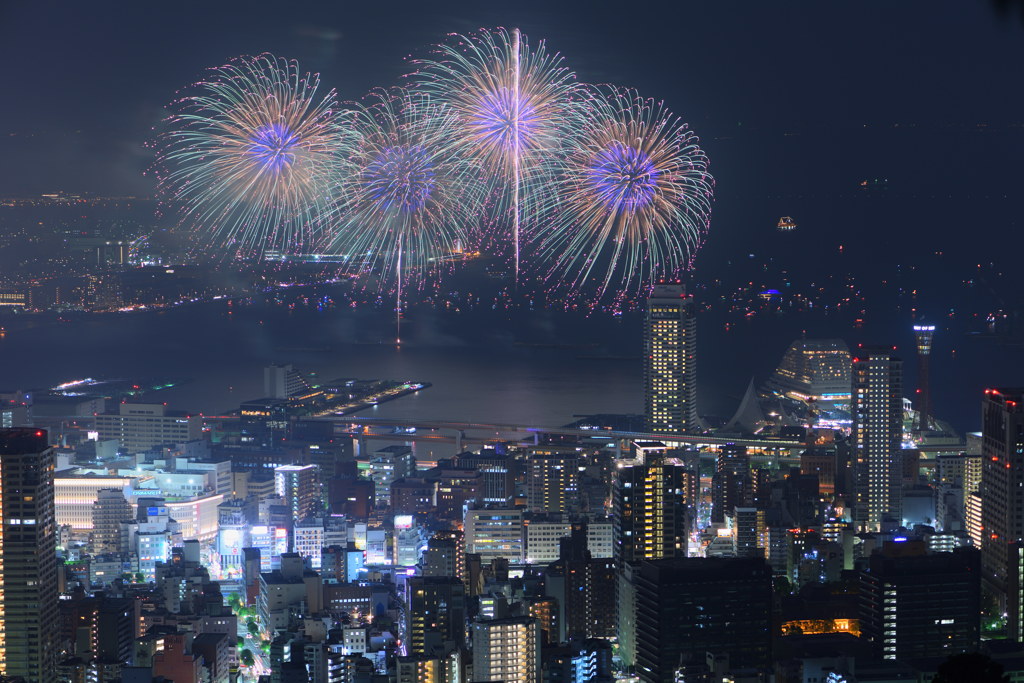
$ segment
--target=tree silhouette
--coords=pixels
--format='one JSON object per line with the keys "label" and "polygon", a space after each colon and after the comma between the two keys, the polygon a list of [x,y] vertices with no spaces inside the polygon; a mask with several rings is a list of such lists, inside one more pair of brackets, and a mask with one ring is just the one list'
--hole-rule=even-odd
{"label": "tree silhouette", "polygon": [[939,666],[936,676],[932,679],[932,683],[1009,683],[1009,676],[1003,674],[1004,669],[1002,665],[994,661],[988,656],[978,653],[966,653],[951,656]]}

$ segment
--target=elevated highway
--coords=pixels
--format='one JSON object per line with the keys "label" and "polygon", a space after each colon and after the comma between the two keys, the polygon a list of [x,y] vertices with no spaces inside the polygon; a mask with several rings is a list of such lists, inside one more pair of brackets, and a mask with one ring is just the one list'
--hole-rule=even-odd
{"label": "elevated highway", "polygon": [[717,446],[728,444],[740,445],[755,449],[799,449],[806,445],[801,441],[760,438],[736,438],[707,435],[685,435],[600,429],[586,429],[559,427],[549,427],[508,423],[487,423],[446,420],[426,420],[349,416],[318,418],[332,421],[338,425],[357,425],[367,427],[393,427],[432,430],[452,430],[465,437],[474,432],[488,432],[496,436],[507,435],[509,439],[534,437],[535,441],[541,435],[564,435],[598,439],[639,441],[657,441],[697,445]]}

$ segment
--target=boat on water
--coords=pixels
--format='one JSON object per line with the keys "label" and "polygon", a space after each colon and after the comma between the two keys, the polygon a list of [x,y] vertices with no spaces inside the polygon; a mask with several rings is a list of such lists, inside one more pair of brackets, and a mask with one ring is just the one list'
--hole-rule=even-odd
{"label": "boat on water", "polygon": [[789,216],[784,216],[779,219],[777,224],[777,228],[779,231],[786,232],[794,230],[797,226],[797,224],[793,218]]}

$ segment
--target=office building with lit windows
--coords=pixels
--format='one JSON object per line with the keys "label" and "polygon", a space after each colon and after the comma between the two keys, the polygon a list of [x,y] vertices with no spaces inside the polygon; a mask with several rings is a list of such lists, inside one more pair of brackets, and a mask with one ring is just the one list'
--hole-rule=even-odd
{"label": "office building with lit windows", "polygon": [[658,559],[686,554],[687,524],[687,491],[692,490],[689,480],[695,478],[694,473],[680,466],[668,464],[649,464],[618,469],[613,495],[614,515],[613,520],[616,548],[615,557],[619,565],[638,562],[645,559]]}
{"label": "office building with lit windows", "polygon": [[980,622],[980,601],[979,552],[973,548],[957,548],[953,552],[928,554],[923,543],[903,542],[887,544],[883,551],[870,557],[869,567],[859,573],[859,614],[863,638],[869,641],[877,658],[902,660],[928,658],[945,658],[955,654],[975,651],[979,644]]}
{"label": "office building with lit windows", "polygon": [[531,617],[513,617],[475,622],[472,626],[474,681],[484,682],[488,681],[510,683],[537,683],[541,677],[540,657],[541,653],[541,636],[538,621]]}
{"label": "office building with lit windows", "polygon": [[685,556],[687,548],[687,505],[695,502],[687,497],[694,488],[690,483],[696,479],[694,473],[679,466],[655,463],[619,469],[613,492],[615,549],[615,557],[618,574],[616,582],[617,628],[621,657],[626,667],[634,664],[636,640],[636,606],[633,576],[641,561]]}
{"label": "office building with lit windows", "polygon": [[708,652],[728,657],[732,668],[762,668],[770,665],[772,630],[772,571],[763,558],[674,558],[643,562],[636,571],[637,633],[636,672],[641,683],[670,683],[688,679],[706,665]]}
{"label": "office building with lit windows", "polygon": [[466,614],[465,587],[461,579],[454,577],[408,577],[406,584],[408,610],[406,614],[407,649],[409,654],[424,655],[433,653],[435,648],[446,649],[464,647]]}
{"label": "office building with lit windows", "polygon": [[566,514],[579,506],[579,457],[577,453],[540,448],[532,450],[526,465],[526,484],[528,507],[533,513],[545,513]]}
{"label": "office building with lit windows", "polygon": [[520,508],[486,508],[467,510],[464,525],[466,553],[480,555],[481,563],[488,564],[494,559],[503,558],[514,564],[523,563],[525,558],[524,545],[524,510]]}
{"label": "office building with lit windows", "polygon": [[878,531],[883,520],[901,521],[902,503],[902,446],[903,424],[902,362],[887,348],[859,348],[853,361],[852,404],[855,484],[856,494],[856,521],[861,528]]}
{"label": "office building with lit windows", "polygon": [[299,521],[319,511],[321,507],[321,498],[318,466],[312,465],[283,465],[274,469],[276,495],[284,497],[292,516],[292,520]]}
{"label": "office building with lit windows", "polygon": [[645,412],[649,431],[668,434],[701,431],[697,409],[696,360],[696,324],[692,298],[687,297],[683,285],[656,285],[648,302],[644,323],[644,364]]}
{"label": "office building with lit windows", "polygon": [[1021,630],[1020,600],[1011,594],[1013,586],[1020,583],[1014,573],[1019,565],[1015,544],[1024,541],[1024,388],[1000,388],[985,390],[982,408],[982,473],[980,485],[981,519],[980,529],[983,579],[1002,604],[1005,600],[1011,633]]}
{"label": "office building with lit windows", "polygon": [[10,678],[21,677],[28,683],[50,683],[56,680],[59,631],[54,482],[55,459],[45,431],[31,428],[0,429],[0,674]]}
{"label": "office building with lit windows", "polygon": [[160,445],[184,443],[202,438],[202,418],[198,415],[193,415],[180,411],[172,411],[162,404],[147,404],[123,403],[118,406],[117,412],[109,412],[95,416],[96,427],[100,440],[116,439],[120,447],[130,454],[143,452]]}

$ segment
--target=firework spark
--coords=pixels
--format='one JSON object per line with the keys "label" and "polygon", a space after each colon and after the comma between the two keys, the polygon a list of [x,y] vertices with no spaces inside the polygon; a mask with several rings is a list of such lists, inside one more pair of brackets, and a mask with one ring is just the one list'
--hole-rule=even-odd
{"label": "firework spark", "polygon": [[617,283],[616,294],[639,293],[657,279],[674,276],[691,262],[708,229],[714,181],[708,171],[708,159],[687,125],[657,102],[639,97],[634,91],[600,87],[593,91],[579,135],[572,138],[574,148],[564,157],[556,185],[557,205],[549,205],[551,220],[530,236],[539,258],[551,265],[545,276],[558,287],[562,282],[578,289],[596,282],[598,299]]}
{"label": "firework spark", "polygon": [[292,251],[314,242],[335,202],[324,189],[343,171],[351,136],[336,112],[334,90],[317,100],[318,75],[302,74],[297,63],[265,54],[254,57],[241,57],[215,69],[172,104],[167,129],[158,142],[157,171],[161,198],[178,213],[182,223],[196,230],[198,245],[223,249],[238,257],[258,256],[269,250]]}
{"label": "firework spark", "polygon": [[573,131],[578,99],[574,75],[563,65],[563,57],[548,52],[543,40],[533,49],[519,30],[482,30],[468,36],[453,34],[450,41],[436,47],[431,58],[416,61],[417,71],[411,76],[415,85],[450,105],[457,113],[469,154],[490,174],[490,194],[496,198],[493,218],[510,217],[512,224],[515,277],[518,282],[521,219],[532,220],[536,215],[536,194],[543,192],[551,176],[552,163]]}

